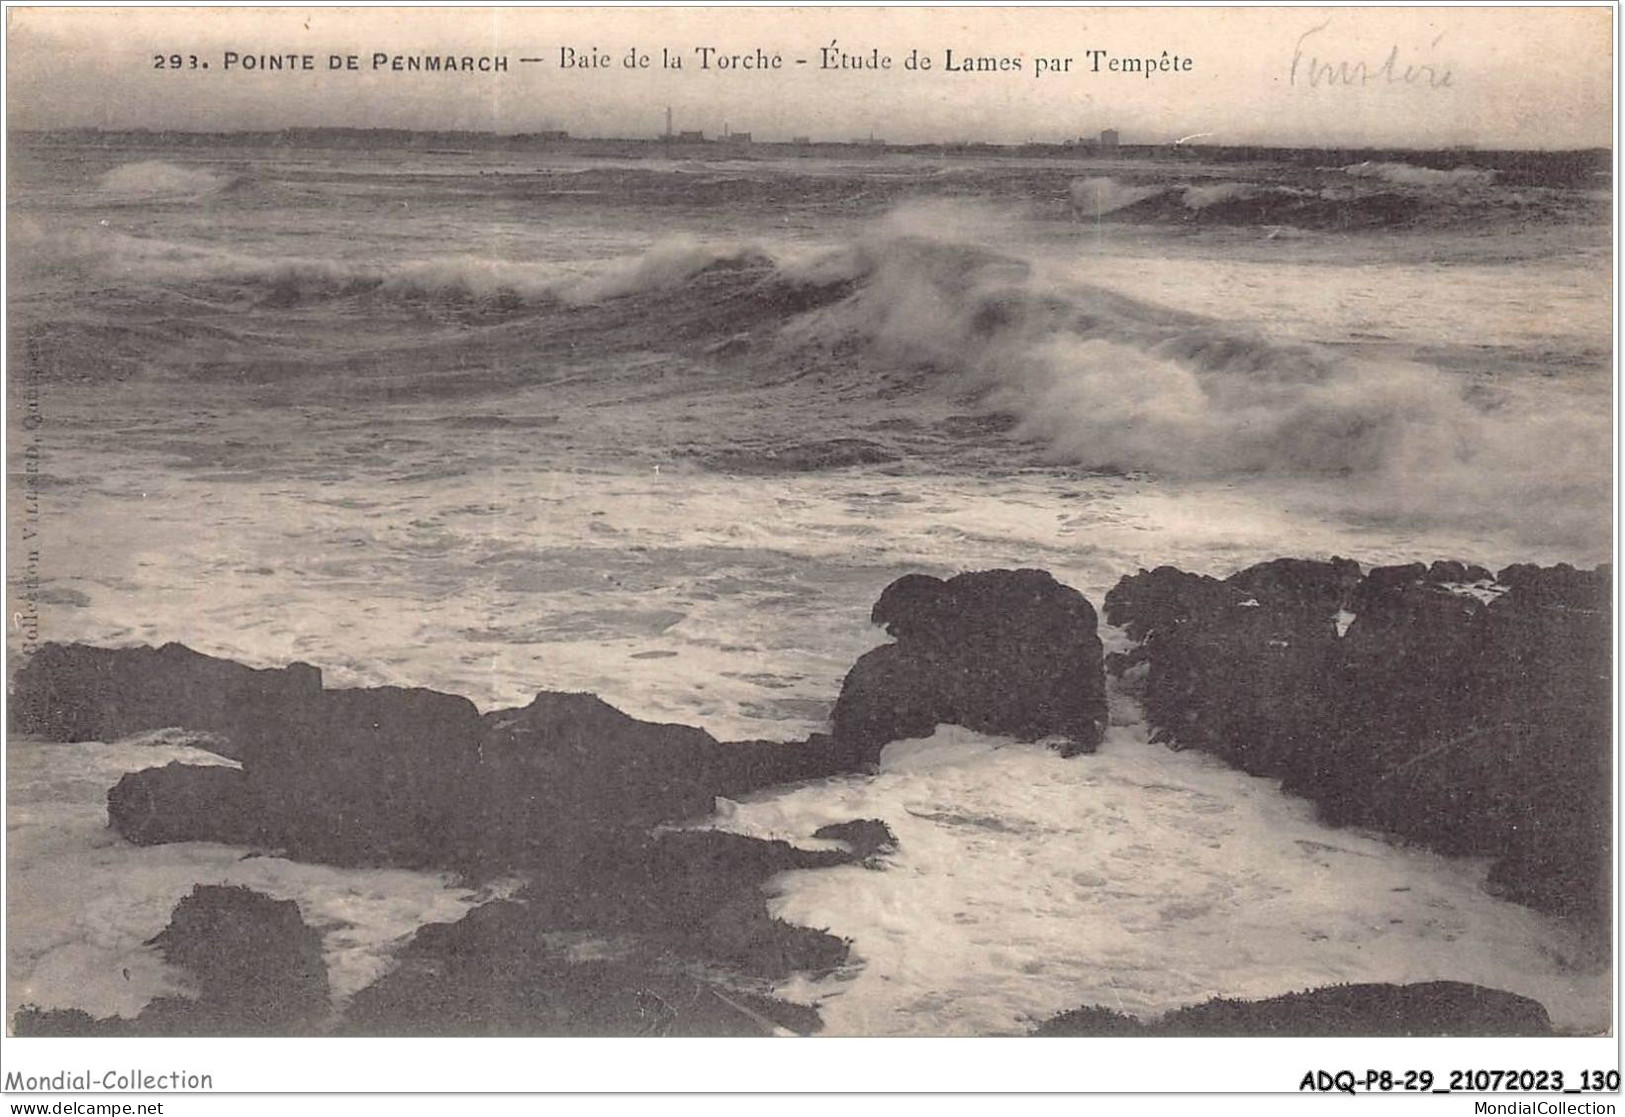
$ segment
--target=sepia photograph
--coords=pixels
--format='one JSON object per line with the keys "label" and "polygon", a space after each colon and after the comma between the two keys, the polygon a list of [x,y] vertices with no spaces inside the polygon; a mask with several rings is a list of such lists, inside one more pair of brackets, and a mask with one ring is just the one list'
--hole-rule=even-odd
{"label": "sepia photograph", "polygon": [[[310,1089],[288,1065],[232,1076],[199,1057],[113,1061],[74,1054],[96,1040],[211,1039],[594,1038],[764,1038],[730,1058],[784,1058],[767,1037],[1001,1039],[1013,1059],[1105,1061],[1095,1040],[1476,1039],[1606,1040],[1607,1063],[1559,1045],[1496,1061],[1280,1062],[1246,1080],[1261,1091],[1374,1092],[1341,1069],[1388,1066],[1396,1092],[1617,1094],[1614,674],[1614,7],[7,8],[6,36],[6,666],[4,975],[8,1094]],[[1218,1081],[1095,1068],[1070,1089],[1217,1089]]]}

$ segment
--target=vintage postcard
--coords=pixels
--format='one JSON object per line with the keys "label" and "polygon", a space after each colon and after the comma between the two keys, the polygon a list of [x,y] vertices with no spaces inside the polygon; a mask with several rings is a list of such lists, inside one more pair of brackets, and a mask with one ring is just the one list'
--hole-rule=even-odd
{"label": "vintage postcard", "polygon": [[[7,651],[5,1005],[7,1091],[175,1093],[274,1089],[583,1088],[571,1067],[527,1079],[525,1055],[484,1070],[389,1055],[400,1037],[628,1039],[670,1064],[662,1037],[1007,1037],[980,1067],[898,1070],[896,1088],[1458,1092],[1616,1090],[1613,683],[1613,7],[22,8],[7,9]],[[245,1057],[221,1037],[353,1040],[331,1067]],[[1182,1036],[1233,1045],[1205,1070],[1156,1056]],[[1384,1055],[1271,1059],[1271,1043],[1291,1036]],[[165,1063],[87,1057],[140,1036],[174,1040]],[[811,1049],[761,1040],[729,1060],[788,1067]],[[1478,1060],[1419,1054],[1422,1036],[1467,1039]],[[1086,1058],[1095,1037],[1133,1038],[1132,1057]],[[693,1085],[709,1046],[657,1081]],[[859,1088],[823,1073],[784,1088]]]}

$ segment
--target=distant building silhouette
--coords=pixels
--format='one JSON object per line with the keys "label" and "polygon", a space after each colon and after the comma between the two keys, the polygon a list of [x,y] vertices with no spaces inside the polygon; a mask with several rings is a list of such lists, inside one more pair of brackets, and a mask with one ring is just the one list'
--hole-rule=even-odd
{"label": "distant building silhouette", "polygon": [[1120,132],[1115,129],[1103,129],[1099,135],[1099,147],[1104,150],[1116,150],[1120,145]]}

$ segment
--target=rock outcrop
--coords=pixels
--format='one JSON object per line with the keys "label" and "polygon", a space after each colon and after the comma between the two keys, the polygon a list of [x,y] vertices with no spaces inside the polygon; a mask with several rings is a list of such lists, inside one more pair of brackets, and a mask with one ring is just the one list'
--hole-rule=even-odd
{"label": "rock outcrop", "polygon": [[1374,983],[1332,986],[1255,1001],[1218,998],[1147,1021],[1094,1005],[1062,1013],[1038,1025],[1035,1036],[1196,1037],[1433,1037],[1542,1036],[1553,1034],[1546,1009],[1534,1000],[1499,990],[1458,982],[1440,981],[1403,985]]}
{"label": "rock outcrop", "polygon": [[736,796],[755,789],[852,771],[857,765],[852,752],[822,734],[804,742],[720,742],[703,730],[682,725],[645,722],[628,715],[592,695],[543,692],[527,707],[488,713],[479,745],[478,785],[467,801],[477,806],[475,823],[459,837],[460,860],[471,865],[515,860],[515,851],[529,851],[521,859],[552,858],[551,851],[586,834],[595,845],[609,829],[637,830],[710,814],[718,796]]}
{"label": "rock outcrop", "polygon": [[1377,568],[1361,579],[1351,562],[1263,564],[1221,581],[1165,567],[1126,578],[1106,596],[1106,617],[1143,643],[1111,664],[1119,673],[1148,662],[1143,703],[1155,740],[1214,753],[1248,772],[1280,779],[1285,790],[1311,798],[1329,823],[1379,828],[1446,852],[1494,857],[1490,882],[1510,898],[1600,926],[1609,918],[1611,807],[1610,571],[1512,566],[1491,581],[1482,568],[1448,562]]}
{"label": "rock outcrop", "polygon": [[456,923],[425,926],[402,953],[400,966],[352,999],[341,1030],[359,1035],[756,1035],[819,1030],[816,1011],[763,995],[766,985],[795,973],[826,974],[847,959],[848,943],[823,931],[789,924],[768,915],[761,887],[778,872],[853,863],[856,854],[799,850],[787,844],[710,831],[674,831],[652,837],[624,835],[562,855],[514,898],[478,907]]}
{"label": "rock outcrop", "polygon": [[1282,560],[1246,570],[1223,581],[1166,567],[1123,578],[1105,597],[1105,616],[1143,644],[1137,650],[1114,657],[1111,666],[1118,673],[1149,659],[1143,702],[1154,740],[1215,753],[1251,774],[1278,775],[1287,758],[1314,750],[1314,742],[1304,736],[1324,709],[1331,683],[1328,667],[1338,643],[1336,617],[1359,568],[1343,559],[1322,563]]}
{"label": "rock outcrop", "polygon": [[200,1004],[238,1016],[243,1034],[285,1034],[308,1030],[324,1022],[330,1006],[328,981],[319,933],[304,922],[297,902],[277,900],[245,887],[199,885],[174,908],[168,925],[152,940],[169,962],[187,971],[197,984]]}
{"label": "rock outcrop", "polygon": [[251,796],[246,774],[240,769],[215,765],[191,765],[173,762],[163,767],[145,769],[126,774],[107,792],[108,823],[129,841],[140,846],[189,841],[211,841],[237,845],[259,845],[266,839],[259,812]]}
{"label": "rock outcrop", "polygon": [[177,643],[125,649],[46,643],[17,671],[10,693],[9,718],[12,731],[62,741],[113,740],[154,729],[178,726],[223,737],[222,754],[242,760],[265,724],[273,725],[322,690],[320,671],[300,662],[281,669],[257,670],[232,661],[200,654]]}
{"label": "rock outcrop", "polygon": [[[198,887],[154,943],[196,980],[198,997],[158,999],[133,1022],[27,1009],[13,1023],[18,1034],[303,1034],[725,1035],[817,1030],[817,1012],[763,994],[792,973],[828,973],[847,959],[848,943],[824,931],[787,924],[768,913],[762,887],[779,872],[849,865],[883,868],[897,841],[882,821],[861,818],[817,830],[848,849],[811,851],[727,833],[669,828],[712,811],[715,797],[862,769],[892,740],[929,735],[941,722],[1026,740],[1063,737],[1067,753],[1093,751],[1107,725],[1102,648],[1090,602],[1040,570],[904,577],[885,589],[871,614],[897,641],[864,655],[845,678],[830,734],[798,742],[720,742],[699,728],[639,721],[591,695],[542,692],[527,706],[482,715],[462,697],[399,686],[327,691],[314,667],[258,671],[172,645],[119,651],[47,645],[18,673],[13,692],[13,729],[61,740],[116,737],[174,725],[210,733],[242,769],[174,764],[127,775],[108,793],[109,821],[134,843],[211,840],[276,849],[302,860],[455,869],[477,878],[517,870],[530,882],[515,896],[418,932],[394,971],[355,997],[341,1022],[331,1022],[319,939],[290,905],[242,889]],[[1379,827],[1444,851],[1493,857],[1491,883],[1512,899],[1606,927],[1611,807],[1609,572],[1515,566],[1498,574],[1449,561],[1361,572],[1354,563],[1281,559],[1220,580],[1165,567],[1126,578],[1106,597],[1106,616],[1140,643],[1110,662],[1115,673],[1141,672],[1145,711],[1159,741],[1209,751],[1312,799],[1328,822]],[[1347,986],[1256,1002],[1213,1001],[1148,1024],[1095,1008],[1062,1015],[1042,1034],[1541,1034],[1550,1028],[1541,1006],[1513,995],[1444,981],[1424,986]]]}
{"label": "rock outcrop", "polygon": [[351,1034],[377,1036],[416,1035],[732,1036],[815,1032],[822,1026],[816,1010],[766,995],[769,985],[797,973],[825,975],[847,961],[849,943],[822,930],[789,924],[768,914],[763,886],[778,873],[868,862],[857,853],[800,850],[785,843],[711,831],[670,831],[651,836],[623,831],[555,850],[549,863],[532,865],[533,881],[513,897],[480,905],[455,923],[425,925],[405,947],[388,975],[355,995],[341,1018],[332,1019],[319,935],[301,920],[297,906],[244,888],[200,886],[177,906],[167,927],[151,942],[190,977],[198,996],[157,998],[134,1019],[96,1019],[79,1010],[22,1009],[12,1021],[15,1035],[135,1036]]}
{"label": "rock outcrop", "polygon": [[860,758],[872,762],[890,741],[928,736],[940,722],[1029,741],[1054,736],[1066,739],[1065,754],[1094,751],[1107,723],[1102,651],[1095,612],[1085,597],[1040,570],[996,570],[961,574],[945,581],[925,575],[907,575],[888,586],[873,609],[871,622],[884,625],[896,642],[864,654],[848,673],[832,716],[834,738],[856,749]]}
{"label": "rock outcrop", "polygon": [[898,845],[896,836],[885,822],[877,819],[856,819],[850,821],[825,825],[814,831],[813,838],[842,841],[859,858],[867,859],[896,851]]}
{"label": "rock outcrop", "polygon": [[198,840],[273,847],[299,859],[345,865],[391,865],[496,872],[555,857],[557,848],[710,813],[716,797],[853,770],[861,765],[856,748],[821,733],[804,742],[720,742],[700,728],[636,720],[590,694],[540,693],[529,706],[481,715],[466,698],[418,688],[323,689],[316,669],[254,670],[171,644],[159,649],[46,645],[18,675],[13,688],[13,729],[59,740],[108,739],[170,725],[209,732],[208,748],[242,760],[242,770],[175,764],[130,774],[109,792],[109,822],[135,844]]}
{"label": "rock outcrop", "polygon": [[486,874],[557,861],[561,851],[600,845],[611,835],[707,815],[718,797],[861,769],[893,738],[928,735],[940,721],[1027,739],[1061,735],[1072,752],[1093,749],[1105,724],[1104,683],[1094,610],[1082,596],[1040,571],[991,571],[942,580],[920,576],[901,579],[883,592],[873,614],[899,641],[863,656],[848,678],[835,713],[835,733],[797,742],[720,742],[699,728],[640,721],[587,694],[540,693],[528,706],[481,715],[466,698],[417,688],[324,689],[317,670],[299,663],[281,670],[255,670],[181,647],[112,649],[46,644],[17,675],[12,693],[13,729],[58,740],[109,739],[171,725],[211,734],[210,747],[242,761],[241,772],[175,765],[128,775],[109,793],[109,821],[134,843],[205,840],[272,847],[298,859],[338,864],[449,868]]}
{"label": "rock outcrop", "polygon": [[388,864],[415,867],[445,866],[459,834],[476,820],[481,805],[471,797],[485,727],[475,706],[465,698],[417,688],[381,687],[322,691],[287,712],[279,723],[267,727],[243,764],[254,806],[274,843],[298,859],[347,865]]}

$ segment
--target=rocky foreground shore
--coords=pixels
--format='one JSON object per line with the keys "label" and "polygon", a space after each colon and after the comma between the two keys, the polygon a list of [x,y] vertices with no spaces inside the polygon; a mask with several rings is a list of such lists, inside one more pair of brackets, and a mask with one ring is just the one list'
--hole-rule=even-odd
{"label": "rocky foreground shore", "polygon": [[[135,1020],[26,1008],[12,1022],[17,1034],[423,1034],[734,1035],[817,1031],[817,1012],[772,997],[772,984],[794,973],[828,973],[848,960],[847,941],[770,917],[761,886],[782,871],[856,863],[880,870],[896,840],[878,820],[853,820],[819,832],[847,848],[808,852],[780,842],[670,826],[709,815],[716,797],[872,768],[887,742],[928,735],[939,722],[1056,746],[1067,757],[1095,751],[1107,723],[1107,671],[1124,695],[1138,694],[1157,740],[1205,751],[1313,800],[1328,823],[1374,828],[1451,853],[1493,857],[1492,885],[1508,897],[1604,934],[1611,907],[1610,571],[1514,566],[1497,573],[1449,562],[1361,571],[1353,562],[1278,559],[1221,580],[1164,567],[1125,578],[1105,597],[1105,614],[1136,646],[1106,658],[1092,604],[1042,571],[982,571],[945,580],[910,574],[885,589],[872,614],[896,641],[860,657],[843,684],[829,732],[798,742],[720,742],[698,728],[638,721],[590,695],[542,692],[527,707],[481,713],[464,697],[415,688],[326,689],[314,666],[254,669],[171,644],[157,649],[45,645],[15,674],[10,731],[59,741],[108,740],[178,725],[241,768],[170,765],[129,774],[108,792],[109,824],[134,844],[213,840],[321,863],[447,869],[476,880],[514,873],[529,882],[515,895],[421,930],[399,953],[397,968],[332,1013],[317,937],[293,906],[243,889],[201,888],[181,903],[155,946],[194,979],[199,997],[156,1000]],[[1183,1013],[1149,1024],[1082,1009],[1043,1026],[1040,1034],[1313,1034],[1321,1017],[1363,1034],[1537,1034],[1549,1028],[1540,1006],[1494,991],[1437,982],[1425,987],[1364,986]]]}
{"label": "rocky foreground shore", "polygon": [[1109,664],[1116,675],[1139,674],[1145,712],[1156,740],[1213,753],[1251,774],[1279,778],[1285,791],[1314,800],[1324,822],[1378,829],[1450,854],[1493,857],[1490,881],[1506,898],[1603,928],[1611,914],[1611,570],[1510,566],[1497,574],[1451,561],[1361,570],[1352,562],[1276,560],[1219,580],[1164,567],[1125,578],[1105,597],[1106,616],[1141,643]]}

